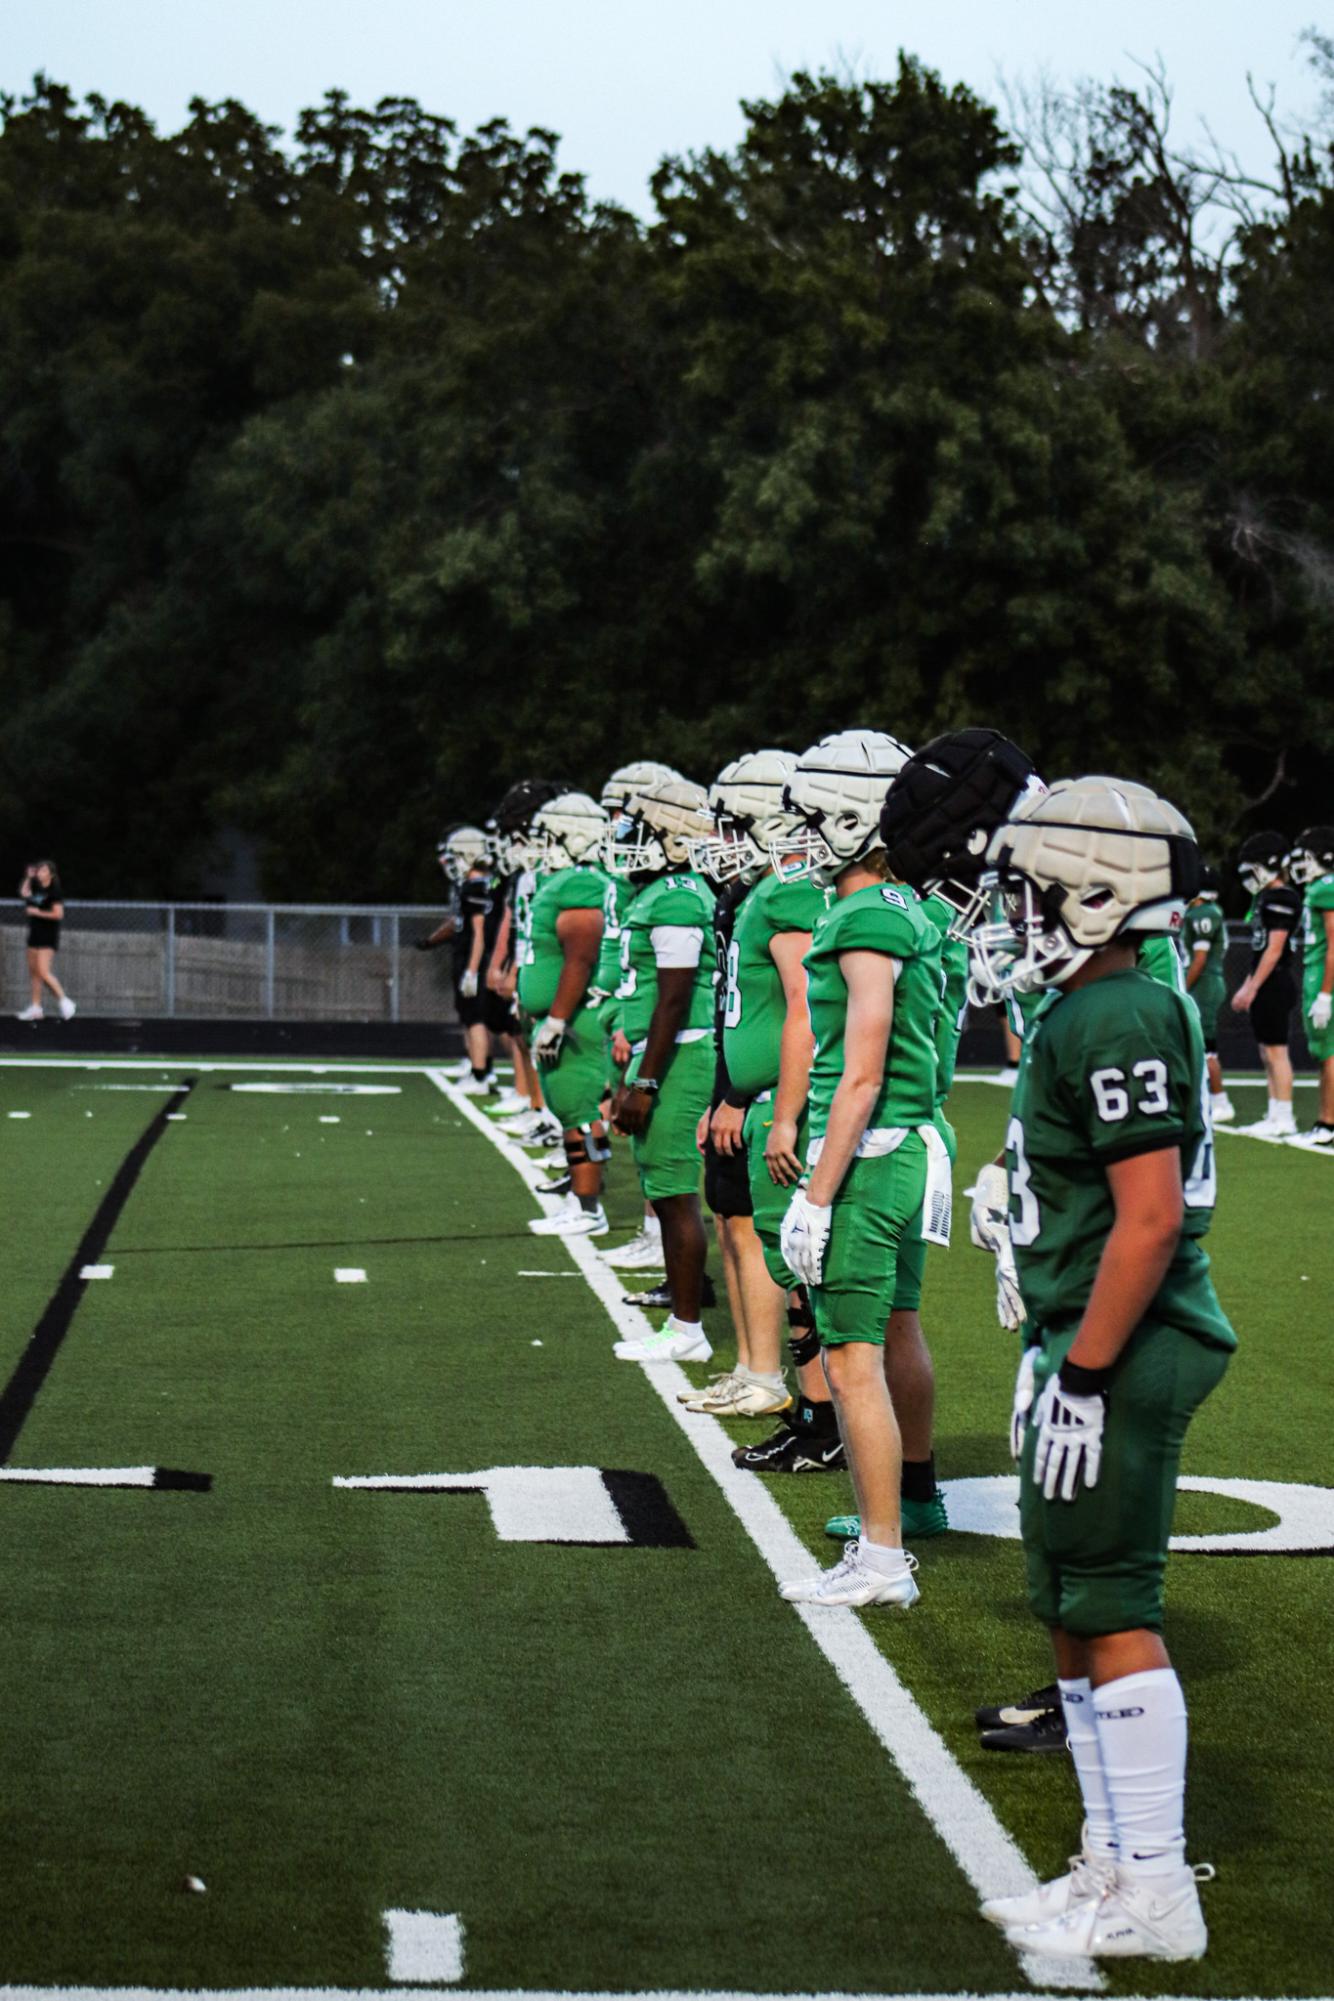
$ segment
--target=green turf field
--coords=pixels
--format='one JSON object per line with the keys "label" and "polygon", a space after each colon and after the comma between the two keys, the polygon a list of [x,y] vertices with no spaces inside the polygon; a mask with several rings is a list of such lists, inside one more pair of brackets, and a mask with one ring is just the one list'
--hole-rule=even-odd
{"label": "green turf field", "polygon": [[[645,1370],[612,1359],[615,1329],[570,1252],[525,1230],[538,1206],[509,1161],[423,1071],[166,1067],[0,1067],[7,1263],[0,1328],[0,1432],[6,1471],[46,1470],[53,1484],[0,1481],[6,1623],[0,1985],[206,1988],[388,1986],[386,1911],[458,1915],[468,1988],[928,1994],[1022,1992],[1024,1970],[977,1910],[959,1855],[974,1833],[911,1787],[793,1607],[698,1445],[716,1421],[674,1418]],[[1172,1571],[1170,1641],[1192,1705],[1190,1851],[1219,1868],[1205,1900],[1214,1938],[1203,1964],[1111,1971],[1110,1993],[1277,1996],[1328,1993],[1334,1966],[1327,1858],[1334,1825],[1330,1554],[1180,1554]],[[1330,1161],[1230,1137],[1219,1141],[1218,1285],[1243,1341],[1229,1378],[1190,1432],[1186,1472],[1213,1479],[1329,1485],[1334,1406],[1327,1303],[1334,1285]],[[918,1608],[831,1616],[873,1638],[980,1798],[1041,1874],[1056,1873],[1078,1834],[1077,1793],[1065,1759],[1002,1758],[978,1751],[971,1710],[1049,1679],[1043,1639],[1022,1610],[1019,1544],[993,1534],[955,1534],[922,1546]],[[1012,1345],[994,1324],[989,1260],[969,1248],[963,1215],[950,1253],[932,1252],[924,1314],[939,1372],[937,1463],[946,1481],[1004,1475]],[[636,1542],[503,1540],[502,1491],[365,1491],[335,1479],[589,1468],[577,1504],[619,1494]],[[823,1520],[849,1497],[833,1475],[763,1484],[823,1563]],[[964,1081],[953,1098],[962,1171],[996,1151],[1006,1094]],[[1181,1532],[1235,1538],[1276,1521],[1247,1499],[1192,1492],[1181,1500]],[[71,1262],[145,1132],[157,1128],[97,1260],[112,1277],[81,1280]],[[158,1468],[208,1479],[208,1491],[59,1484],[59,1473]],[[623,1231],[638,1207],[625,1152],[613,1164],[611,1208]],[[289,1095],[232,1088],[262,1082],[324,1086]],[[1242,1117],[1259,1115],[1258,1091],[1233,1087]],[[380,1085],[378,1095],[329,1094],[332,1083]]]}

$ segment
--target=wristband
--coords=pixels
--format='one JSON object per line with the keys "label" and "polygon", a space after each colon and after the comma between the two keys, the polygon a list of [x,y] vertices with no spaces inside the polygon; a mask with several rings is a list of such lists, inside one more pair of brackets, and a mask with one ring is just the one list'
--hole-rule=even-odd
{"label": "wristband", "polygon": [[1072,1395],[1089,1396],[1105,1393],[1113,1373],[1113,1367],[1090,1368],[1075,1364],[1068,1357],[1060,1364],[1059,1379],[1062,1387]]}
{"label": "wristband", "polygon": [[731,1085],[723,1093],[722,1102],[731,1108],[745,1111],[749,1109],[752,1099]]}
{"label": "wristband", "polygon": [[660,1090],[660,1083],[658,1079],[638,1077],[626,1087],[632,1091],[639,1091],[651,1096],[657,1096]]}

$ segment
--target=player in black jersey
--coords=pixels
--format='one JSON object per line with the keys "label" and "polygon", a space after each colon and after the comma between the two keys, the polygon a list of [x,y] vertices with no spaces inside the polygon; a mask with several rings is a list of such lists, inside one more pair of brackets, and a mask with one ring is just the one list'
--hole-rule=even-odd
{"label": "player in black jersey", "polygon": [[1296,1131],[1293,1109],[1293,1074],[1288,1044],[1291,1016],[1298,997],[1293,965],[1294,944],[1301,927],[1302,897],[1287,881],[1285,862],[1288,844],[1283,834],[1268,830],[1249,836],[1240,849],[1237,870],[1253,899],[1250,912],[1252,959],[1251,971],[1232,997],[1232,1009],[1249,1015],[1268,1081],[1268,1104],[1265,1118],[1241,1130],[1259,1138],[1286,1139]]}
{"label": "player in black jersey", "polygon": [[502,897],[490,865],[488,844],[484,832],[473,825],[452,829],[437,846],[437,858],[452,889],[451,909],[435,931],[417,942],[418,949],[429,950],[449,942],[457,1014],[464,1031],[471,1075],[459,1086],[467,1096],[485,1096],[497,1087],[492,1058],[492,1035],[509,1032],[509,1009],[483,985],[483,974],[501,919]]}

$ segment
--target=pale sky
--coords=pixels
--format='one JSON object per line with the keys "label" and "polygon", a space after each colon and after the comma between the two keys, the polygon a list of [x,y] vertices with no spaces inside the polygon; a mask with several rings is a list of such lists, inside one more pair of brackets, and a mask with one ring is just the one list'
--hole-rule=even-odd
{"label": "pale sky", "polygon": [[1201,118],[1252,167],[1268,166],[1268,148],[1246,93],[1246,72],[1279,86],[1281,109],[1292,118],[1306,111],[1318,93],[1297,49],[1303,27],[1334,28],[1310,0],[922,0],[668,0],[367,0],[0,0],[0,88],[20,93],[39,68],[76,89],[135,101],[165,130],[182,122],[190,96],[237,97],[270,122],[290,129],[296,111],[336,85],[361,103],[404,93],[469,130],[498,115],[519,129],[542,124],[562,134],[561,164],[586,175],[592,194],[647,213],[647,179],[663,153],[734,144],[742,128],[739,99],[775,95],[793,68],[850,67],[859,75],[888,75],[902,47],[996,101],[998,72],[1030,80],[1044,66],[1057,79],[1135,77],[1134,61],[1162,54],[1177,90],[1177,135],[1193,141]]}

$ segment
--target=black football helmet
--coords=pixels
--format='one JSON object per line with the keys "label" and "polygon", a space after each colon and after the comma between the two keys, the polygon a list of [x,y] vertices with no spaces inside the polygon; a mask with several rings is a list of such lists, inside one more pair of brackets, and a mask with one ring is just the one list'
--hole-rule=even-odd
{"label": "black football helmet", "polygon": [[923,894],[937,893],[960,913],[950,930],[961,937],[981,915],[985,896],[981,882],[991,837],[1023,799],[1045,790],[1030,758],[1010,740],[992,728],[976,727],[938,735],[909,758],[889,787],[878,825],[892,874]]}
{"label": "black football helmet", "polygon": [[1297,837],[1287,858],[1288,871],[1292,883],[1304,886],[1334,872],[1334,827],[1327,825],[1314,825],[1303,830]]}
{"label": "black football helmet", "polygon": [[1285,836],[1274,830],[1261,830],[1250,836],[1242,843],[1238,854],[1237,871],[1250,894],[1256,895],[1284,870],[1289,844]]}

